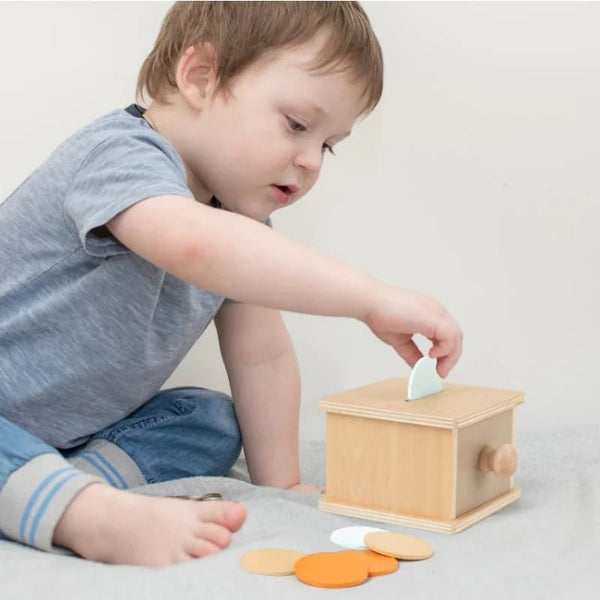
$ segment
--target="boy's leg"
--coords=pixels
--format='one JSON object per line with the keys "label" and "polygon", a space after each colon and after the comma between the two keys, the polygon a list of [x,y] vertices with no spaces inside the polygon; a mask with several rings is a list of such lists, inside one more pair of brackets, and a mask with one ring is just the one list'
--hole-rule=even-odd
{"label": "boy's leg", "polygon": [[57,523],[68,505],[83,488],[92,483],[103,482],[100,478],[92,476],[77,469],[69,463],[52,447],[33,435],[0,416],[0,530],[9,538],[40,549],[51,550],[53,533]]}
{"label": "boy's leg", "polygon": [[227,474],[239,456],[241,449],[241,437],[232,402],[228,395],[201,388],[177,388],[161,392],[125,419],[96,434],[87,444],[74,450],[63,452],[66,458],[80,470],[103,478],[114,487],[123,488],[193,476],[219,476]]}
{"label": "boy's leg", "polygon": [[[229,502],[203,503],[133,494],[105,484],[106,480],[91,476],[78,470],[54,449],[6,420],[0,420],[0,526],[10,538],[23,540],[44,549],[66,548],[85,558],[111,563],[151,566],[163,566],[207,555],[222,550],[230,543],[231,535],[240,528],[247,516],[243,504]],[[190,410],[197,393],[182,394],[180,389],[173,398],[168,396],[142,407],[128,423],[122,422],[103,433],[115,441],[103,440],[119,449],[121,444],[132,452],[135,462],[126,452],[127,459],[140,464],[147,480],[156,480],[172,467],[161,463],[161,454],[171,449],[171,444],[154,434],[166,431],[165,439],[170,440],[172,435],[187,437],[185,415],[201,416],[204,411]],[[173,458],[189,463],[193,473],[193,461],[186,457],[190,450],[189,445],[178,446]],[[224,469],[224,457],[231,463],[234,459],[230,444],[229,456],[221,455],[217,461],[209,461],[202,467]],[[120,479],[94,454],[96,461],[116,482]],[[128,471],[120,462],[115,469],[127,484]],[[151,434],[148,441],[135,435],[138,428]],[[228,405],[209,402],[203,408],[218,406],[222,408]],[[194,419],[189,417],[186,424],[195,432]],[[219,427],[219,435],[225,434],[225,427]],[[211,435],[200,436],[206,441]],[[21,526],[24,534],[18,537]],[[86,485],[98,482],[103,485]],[[92,469],[92,463],[84,461]],[[193,447],[194,454],[200,449]]]}

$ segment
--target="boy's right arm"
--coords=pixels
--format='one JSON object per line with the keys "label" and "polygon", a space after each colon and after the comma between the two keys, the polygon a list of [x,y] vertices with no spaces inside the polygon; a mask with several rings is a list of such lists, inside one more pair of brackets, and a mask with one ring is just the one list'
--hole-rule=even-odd
{"label": "boy's right arm", "polygon": [[365,322],[378,337],[393,346],[411,367],[422,355],[412,340],[413,334],[420,333],[434,343],[428,355],[438,359],[438,373],[445,378],[461,354],[462,335],[456,323],[439,302],[431,298],[384,284],[354,267],[304,246],[249,218],[226,211],[215,209],[183,196],[161,196],[143,200],[123,211],[106,225],[119,241],[134,252],[160,268],[192,284],[217,294],[251,304],[295,312],[356,318]]}

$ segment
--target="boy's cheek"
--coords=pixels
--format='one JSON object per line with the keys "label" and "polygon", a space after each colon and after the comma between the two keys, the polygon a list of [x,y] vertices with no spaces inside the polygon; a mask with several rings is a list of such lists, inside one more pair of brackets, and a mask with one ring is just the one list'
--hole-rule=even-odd
{"label": "boy's cheek", "polygon": [[313,188],[317,181],[319,177],[320,173],[320,171],[313,176],[312,176],[305,186],[304,185],[300,197],[302,197],[305,195]]}

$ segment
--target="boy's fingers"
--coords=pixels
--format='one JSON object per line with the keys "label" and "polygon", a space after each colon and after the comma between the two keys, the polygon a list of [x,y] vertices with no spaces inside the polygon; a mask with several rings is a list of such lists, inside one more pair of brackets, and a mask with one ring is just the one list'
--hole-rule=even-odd
{"label": "boy's fingers", "polygon": [[445,378],[449,373],[452,367],[453,366],[449,364],[448,357],[444,357],[439,359],[438,359],[436,368],[438,373],[441,378]]}
{"label": "boy's fingers", "polygon": [[437,358],[437,368],[438,374],[442,377],[446,377],[456,364],[462,352],[462,334],[456,337],[436,342],[429,352],[429,356],[433,358]]}
{"label": "boy's fingers", "polygon": [[394,347],[397,353],[405,360],[408,365],[412,368],[419,359],[423,356],[421,352],[416,345],[412,339],[410,339],[401,345],[398,345]]}

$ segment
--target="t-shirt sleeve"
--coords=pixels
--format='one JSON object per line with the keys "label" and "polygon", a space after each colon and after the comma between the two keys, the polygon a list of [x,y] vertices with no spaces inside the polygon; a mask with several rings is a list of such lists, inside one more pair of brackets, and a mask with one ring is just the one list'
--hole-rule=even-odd
{"label": "t-shirt sleeve", "polygon": [[105,257],[130,251],[110,234],[100,235],[93,230],[104,225],[125,209],[144,199],[161,195],[182,195],[188,197],[194,196],[186,183],[185,169],[181,160],[173,148],[156,134],[131,133],[115,135],[98,143],[83,160],[69,187],[64,204],[65,217],[74,227],[85,251],[91,255]]}

